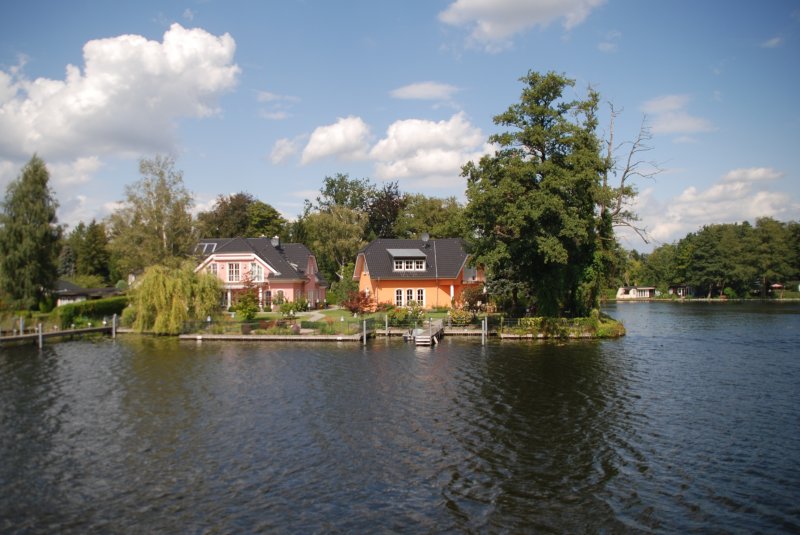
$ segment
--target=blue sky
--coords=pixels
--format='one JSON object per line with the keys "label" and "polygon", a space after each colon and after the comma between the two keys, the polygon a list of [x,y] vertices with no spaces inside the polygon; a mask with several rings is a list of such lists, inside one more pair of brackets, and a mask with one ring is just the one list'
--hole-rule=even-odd
{"label": "blue sky", "polygon": [[465,0],[221,2],[215,1],[66,2],[3,2],[0,20],[0,186],[5,187],[35,151],[46,160],[60,205],[59,220],[70,225],[107,216],[124,197],[124,187],[139,179],[137,159],[158,154],[173,154],[199,209],[208,209],[218,195],[247,191],[292,218],[301,212],[303,200],[315,196],[325,177],[341,172],[378,183],[397,179],[401,191],[464,198],[465,180],[458,175],[462,164],[490,150],[486,138],[497,130],[491,118],[519,100],[520,78],[529,70],[562,72],[577,82],[567,96],[584,97],[589,84],[603,95],[600,135],[608,135],[609,102],[622,111],[614,126],[615,141],[634,140],[644,119],[653,134],[642,160],[657,163],[661,171],[655,178],[639,180],[636,206],[653,244],[625,236],[624,246],[641,250],[675,240],[705,224],[741,221],[769,215],[781,220],[800,220],[800,105],[796,96],[800,73],[800,1],[652,2],[608,0]]}

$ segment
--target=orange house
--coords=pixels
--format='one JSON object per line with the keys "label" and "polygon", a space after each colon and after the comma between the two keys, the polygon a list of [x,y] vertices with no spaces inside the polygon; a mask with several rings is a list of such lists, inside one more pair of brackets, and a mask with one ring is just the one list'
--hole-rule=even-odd
{"label": "orange house", "polygon": [[468,257],[462,240],[453,238],[428,240],[377,239],[358,252],[353,279],[359,282],[359,290],[366,293],[378,304],[387,303],[399,306],[407,306],[413,302],[425,308],[446,307],[460,304],[462,291],[468,286],[481,285],[484,281],[483,271],[467,265]]}

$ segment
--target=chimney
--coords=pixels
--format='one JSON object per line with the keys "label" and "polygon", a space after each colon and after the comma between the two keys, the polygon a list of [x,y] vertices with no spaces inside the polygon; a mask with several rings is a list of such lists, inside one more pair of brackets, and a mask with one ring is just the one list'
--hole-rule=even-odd
{"label": "chimney", "polygon": [[280,239],[278,235],[275,236],[271,238],[271,242],[272,246],[276,248],[280,248]]}

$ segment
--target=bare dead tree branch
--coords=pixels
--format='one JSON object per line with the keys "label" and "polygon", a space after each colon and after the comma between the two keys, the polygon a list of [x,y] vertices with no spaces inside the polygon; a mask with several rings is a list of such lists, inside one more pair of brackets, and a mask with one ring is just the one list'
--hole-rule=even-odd
{"label": "bare dead tree branch", "polygon": [[[626,227],[632,230],[646,243],[651,242],[646,228],[637,224],[640,220],[638,216],[631,208],[638,191],[634,180],[639,179],[652,180],[663,170],[656,161],[643,159],[644,154],[654,149],[649,143],[653,136],[646,116],[643,116],[638,134],[633,141],[626,141],[614,146],[614,131],[615,121],[622,111],[615,108],[613,104],[609,103],[611,110],[609,137],[607,143],[606,170],[603,177],[603,189],[607,198],[601,207],[601,217],[610,214],[613,227]],[[615,155],[625,150],[624,165],[618,167]],[[613,186],[609,186],[610,174],[619,180]]]}

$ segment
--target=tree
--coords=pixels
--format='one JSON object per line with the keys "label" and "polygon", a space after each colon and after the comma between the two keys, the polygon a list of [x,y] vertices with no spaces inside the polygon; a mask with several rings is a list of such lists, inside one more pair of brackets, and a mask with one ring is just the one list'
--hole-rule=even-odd
{"label": "tree", "polygon": [[460,237],[465,238],[469,235],[464,217],[465,208],[454,197],[444,198],[428,197],[422,194],[405,194],[404,199],[404,210],[396,220],[394,226],[394,233],[398,238],[411,239],[417,238],[423,233],[427,232],[431,238],[443,238]]}
{"label": "tree", "polygon": [[57,224],[56,212],[58,204],[49,185],[49,173],[43,160],[35,154],[22,170],[20,176],[8,185],[0,216],[0,286],[18,306],[28,309],[34,308],[53,287],[58,271],[58,257],[60,250],[61,229]]}
{"label": "tree", "polygon": [[338,206],[364,212],[368,211],[372,199],[375,193],[375,186],[367,179],[350,179],[348,174],[337,173],[334,177],[325,177],[323,185],[314,205],[307,201],[307,212],[315,209],[322,212],[330,211],[334,207]]}
{"label": "tree", "polygon": [[139,167],[142,179],[126,188],[126,200],[121,208],[111,215],[109,220],[111,252],[120,275],[126,275],[156,264],[175,264],[190,254],[196,241],[192,226],[191,208],[193,204],[192,196],[183,183],[182,172],[174,169],[174,159],[170,157],[156,156],[153,160],[141,159]]}
{"label": "tree", "polygon": [[352,275],[352,271],[346,274],[345,268],[355,257],[358,251],[365,243],[362,238],[367,222],[367,214],[342,206],[334,206],[328,211],[309,214],[305,219],[305,223],[310,239],[310,247],[315,253],[321,269],[325,274],[333,277],[327,280],[340,280]]}
{"label": "tree", "polygon": [[792,266],[791,260],[794,252],[790,240],[791,235],[785,225],[775,219],[767,217],[763,217],[756,220],[756,224],[749,244],[757,277],[759,282],[762,298],[766,297],[770,283],[783,283],[791,276],[797,274],[797,266]]}
{"label": "tree", "polygon": [[77,255],[76,268],[77,274],[81,275],[98,276],[103,280],[107,280],[109,276],[109,270],[110,254],[108,248],[108,241],[104,225],[93,220],[86,226],[81,241],[75,244]]}
{"label": "tree", "polygon": [[215,237],[219,238],[272,236],[285,234],[286,221],[275,208],[255,198],[250,193],[240,192],[229,196],[220,195],[212,209],[198,214],[197,219],[198,233],[204,237]]}
{"label": "tree", "polygon": [[158,334],[179,334],[188,320],[204,320],[209,316],[215,316],[220,307],[221,285],[219,278],[209,274],[194,272],[194,263],[186,262],[179,267],[159,265],[154,265],[147,268],[139,283],[131,293],[131,306],[135,312],[134,329],[140,332],[152,332]]}
{"label": "tree", "polygon": [[[649,242],[645,228],[638,225],[639,217],[630,207],[638,192],[633,179],[652,179],[663,171],[656,162],[641,160],[642,155],[652,150],[649,143],[653,136],[646,117],[643,117],[637,137],[633,141],[621,143],[615,147],[614,134],[615,119],[621,113],[611,104],[609,137],[606,143],[606,166],[602,175],[599,214],[601,220],[607,215],[613,227],[627,227],[634,231],[645,243]],[[624,152],[624,157],[616,158],[615,153]],[[612,177],[617,179],[616,184],[611,184]]]}
{"label": "tree", "polygon": [[277,236],[286,237],[286,232],[287,221],[275,208],[270,205],[259,200],[255,200],[247,207],[248,227],[245,235],[248,237],[256,237],[263,236],[270,237]]}
{"label": "tree", "polygon": [[489,275],[501,273],[532,288],[537,305],[542,315],[557,316],[564,309],[579,315],[598,305],[603,267],[596,256],[596,208],[599,200],[600,177],[607,163],[599,155],[599,141],[595,133],[597,125],[596,113],[599,96],[591,89],[585,100],[566,101],[562,98],[565,89],[574,85],[574,81],[552,72],[544,75],[530,71],[521,81],[525,84],[520,102],[494,118],[494,123],[513,129],[489,138],[501,148],[493,155],[484,156],[476,166],[472,161],[463,167],[463,175],[467,177],[467,221],[477,234],[470,240],[477,262],[486,266]]}
{"label": "tree", "polygon": [[199,234],[203,237],[230,238],[239,236],[247,237],[247,230],[249,226],[248,208],[254,202],[254,198],[249,193],[241,192],[229,196],[219,195],[213,208],[206,212],[200,212],[197,216],[197,223]]}
{"label": "tree", "polygon": [[395,228],[395,224],[405,207],[405,201],[399,190],[398,182],[389,182],[384,184],[382,188],[374,193],[370,201],[368,209],[367,241],[377,238],[396,238]]}

